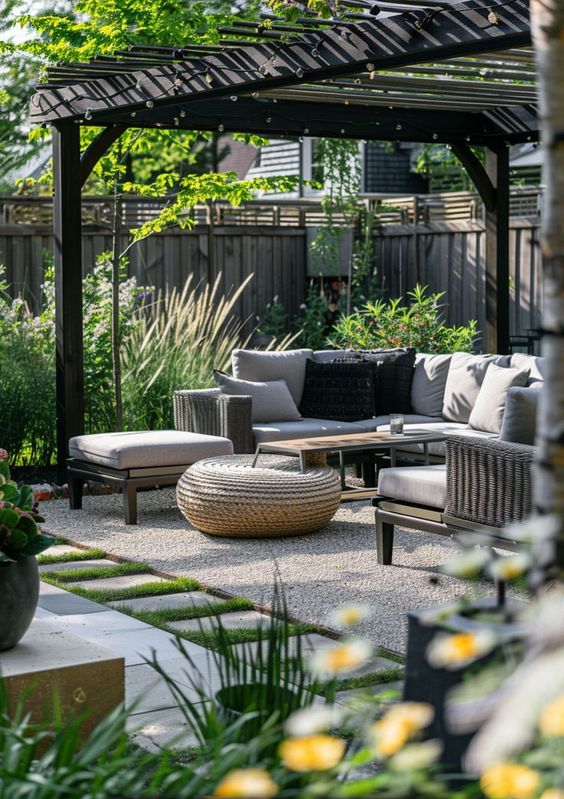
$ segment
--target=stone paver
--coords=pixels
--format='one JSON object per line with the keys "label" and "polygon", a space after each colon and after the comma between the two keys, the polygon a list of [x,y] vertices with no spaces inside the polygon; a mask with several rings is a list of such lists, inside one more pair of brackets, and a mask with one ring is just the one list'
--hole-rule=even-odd
{"label": "stone paver", "polygon": [[108,559],[96,559],[94,560],[87,560],[68,562],[62,562],[50,564],[44,564],[38,567],[40,572],[62,572],[81,569],[88,569],[114,567],[119,564]]}
{"label": "stone paver", "polygon": [[97,580],[80,580],[67,583],[68,586],[79,587],[89,589],[119,589],[142,585],[148,583],[153,583],[166,582],[165,578],[160,577],[147,573],[141,574],[125,575],[113,577],[96,579]]}
{"label": "stone paver", "polygon": [[361,705],[364,698],[368,696],[377,696],[388,691],[401,691],[403,687],[403,680],[391,682],[361,688],[353,689],[337,692],[335,698],[335,702],[341,704],[349,706],[356,706]]}
{"label": "stone paver", "polygon": [[54,623],[69,632],[81,636],[118,633],[130,630],[136,630],[142,633],[154,629],[149,625],[125,614],[104,607],[102,611],[95,614],[62,614],[55,617]]}
{"label": "stone paver", "polygon": [[156,754],[163,747],[169,747],[177,750],[195,746],[197,741],[180,710],[176,708],[170,709],[143,713],[130,716],[127,721],[126,728],[134,743],[145,750]]}
{"label": "stone paver", "polygon": [[61,588],[49,584],[44,582],[40,582],[40,591],[38,605],[45,610],[55,614],[67,615],[72,614],[98,613],[107,610],[105,606],[74,594]]}
{"label": "stone paver", "polygon": [[[170,689],[165,679],[156,672],[154,668],[146,664],[141,664],[127,667],[125,671],[126,687],[126,704],[131,714],[141,714],[154,710],[160,710],[177,707],[177,702]],[[200,701],[197,692],[188,685],[188,680],[185,673],[189,666],[184,658],[171,659],[160,662],[167,674],[191,701]]]}
{"label": "stone paver", "polygon": [[222,626],[226,629],[234,630],[241,629],[251,629],[268,622],[268,617],[255,611],[243,611],[241,612],[233,612],[222,614],[218,616],[204,617],[167,623],[167,626],[174,631],[187,632],[210,631],[217,628],[218,624],[216,619],[220,619]]}
{"label": "stone paver", "polygon": [[136,611],[151,611],[172,608],[199,607],[212,604],[217,604],[224,601],[212,595],[201,591],[194,591],[185,593],[175,593],[158,596],[145,597],[130,599],[113,601],[108,604],[117,609],[126,606],[131,608]]}
{"label": "stone paver", "polygon": [[55,544],[47,549],[41,554],[46,555],[60,555],[74,553],[72,554],[81,553],[85,550],[69,545],[63,544]]}
{"label": "stone paver", "polygon": [[[315,650],[319,648],[328,646],[335,642],[330,639],[316,633],[311,633],[298,636],[294,636],[289,639],[289,651],[291,655],[296,653],[298,644],[298,638],[301,638],[301,646],[302,654],[306,655],[310,654]],[[233,649],[240,653],[246,650],[255,654],[258,652],[259,641],[243,643],[233,645]],[[269,642],[263,641],[262,643],[263,647],[267,647]]]}

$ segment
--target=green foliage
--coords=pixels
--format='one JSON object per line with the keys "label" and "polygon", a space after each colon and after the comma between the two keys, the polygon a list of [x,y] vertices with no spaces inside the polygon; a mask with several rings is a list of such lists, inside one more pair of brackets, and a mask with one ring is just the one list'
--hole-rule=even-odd
{"label": "green foliage", "polygon": [[305,303],[301,306],[296,322],[296,327],[299,332],[298,342],[300,346],[307,347],[316,350],[326,347],[329,328],[326,317],[327,311],[327,301],[322,288],[318,288],[312,281],[308,289]]}
{"label": "green foliage", "polygon": [[446,353],[460,351],[471,351],[477,334],[476,320],[470,320],[466,326],[446,326],[442,315],[440,301],[444,293],[428,294],[428,287],[417,285],[413,291],[408,292],[410,303],[406,306],[401,298],[368,302],[358,312],[338,320],[330,337],[333,345],[339,347],[362,349],[394,347],[415,347],[419,352],[436,353]]}
{"label": "green foliage", "polygon": [[34,316],[26,302],[20,296],[13,300],[8,294],[7,285],[3,279],[3,270],[0,265],[0,383],[2,387],[0,394],[0,414],[3,444],[10,454],[12,464],[49,463],[55,447],[55,387],[54,326],[52,317],[48,313]]}
{"label": "green foliage", "polygon": [[290,330],[290,319],[283,306],[279,301],[276,295],[272,302],[267,304],[266,310],[262,317],[257,318],[258,324],[257,331],[264,335],[279,338],[284,337]]}
{"label": "green foliage", "polygon": [[0,450],[1,467],[0,472],[0,564],[8,562],[16,562],[36,555],[49,547],[54,542],[52,538],[41,533],[37,525],[45,520],[39,514],[38,505],[35,501],[31,487],[26,485],[19,487],[15,482],[10,480],[10,474],[7,465],[7,454],[5,450]]}

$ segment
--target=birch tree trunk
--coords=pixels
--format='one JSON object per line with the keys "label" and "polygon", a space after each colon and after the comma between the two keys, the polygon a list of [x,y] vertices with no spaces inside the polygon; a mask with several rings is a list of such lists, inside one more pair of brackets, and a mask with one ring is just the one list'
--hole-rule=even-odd
{"label": "birch tree trunk", "polygon": [[543,280],[544,307],[543,320],[543,353],[546,358],[545,388],[540,405],[538,435],[539,450],[535,478],[535,505],[541,513],[558,513],[562,520],[555,576],[564,581],[564,0],[530,0],[531,23],[537,70],[544,161],[543,166],[543,182],[546,188],[542,225]]}

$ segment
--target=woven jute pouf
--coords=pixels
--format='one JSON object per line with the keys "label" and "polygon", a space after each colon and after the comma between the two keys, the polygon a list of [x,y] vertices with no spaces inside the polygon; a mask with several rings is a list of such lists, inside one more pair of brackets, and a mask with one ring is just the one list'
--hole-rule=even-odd
{"label": "woven jute pouf", "polygon": [[337,472],[328,466],[309,467],[302,475],[297,458],[261,455],[255,468],[252,467],[253,456],[233,455],[204,459],[189,467],[177,483],[177,500],[179,508],[187,520],[200,531],[214,535],[245,537],[261,537],[299,535],[320,529],[329,522],[339,507],[341,496],[340,480]]}

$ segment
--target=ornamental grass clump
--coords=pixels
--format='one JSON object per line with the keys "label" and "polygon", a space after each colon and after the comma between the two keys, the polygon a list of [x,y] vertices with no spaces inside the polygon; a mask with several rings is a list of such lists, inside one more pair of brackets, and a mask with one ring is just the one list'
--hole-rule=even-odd
{"label": "ornamental grass clump", "polygon": [[44,522],[38,511],[38,505],[35,501],[31,487],[26,485],[18,487],[16,483],[10,479],[10,473],[8,465],[8,454],[5,449],[0,449],[0,563],[16,562],[36,555],[48,548],[53,542],[53,538],[42,533],[38,527],[39,523]]}

